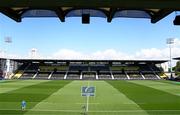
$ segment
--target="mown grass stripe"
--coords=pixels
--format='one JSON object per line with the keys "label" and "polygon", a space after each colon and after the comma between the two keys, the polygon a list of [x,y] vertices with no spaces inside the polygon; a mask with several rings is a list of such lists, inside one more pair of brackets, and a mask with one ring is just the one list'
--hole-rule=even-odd
{"label": "mown grass stripe", "polygon": [[175,81],[163,80],[157,80],[156,82],[166,83],[169,84],[177,86],[180,86],[180,82]]}
{"label": "mown grass stripe", "polygon": [[[166,110],[175,110],[180,110],[180,97],[175,95],[172,95],[163,91],[162,91],[152,88],[137,84],[128,82],[129,81],[106,81],[110,84],[115,88],[121,92],[125,95],[130,99],[136,103],[144,110],[146,110],[147,113],[151,115],[158,114],[166,114]],[[180,114],[180,111],[176,111],[175,113],[178,114]],[[148,111],[150,110],[162,110],[160,111]],[[169,113],[170,115],[171,111]],[[174,114],[174,112],[172,112],[173,114]],[[141,82],[140,80],[139,82]]]}
{"label": "mown grass stripe", "polygon": [[[114,88],[109,84],[103,81],[73,81],[46,99],[37,104],[34,108],[27,112],[26,115],[31,114],[39,114],[39,111],[35,111],[38,110],[42,110],[41,114],[47,114],[47,113],[55,115],[82,115],[80,113],[84,112],[84,108],[83,110],[81,106],[86,105],[86,97],[82,97],[81,94],[81,87],[83,86],[87,86],[88,82],[90,82],[90,86],[94,86],[97,88],[95,97],[90,97],[90,102],[89,106],[88,115],[100,115],[98,114],[107,115],[124,115],[124,112],[117,112],[120,110],[141,110],[143,111],[138,112],[138,115],[141,113],[141,115],[146,115],[146,112],[144,111],[135,103],[130,100],[125,96]],[[43,112],[43,110],[47,110],[47,112]],[[120,98],[120,101],[115,99]],[[74,111],[74,114],[71,112],[69,111]],[[91,111],[96,111],[92,113]],[[125,115],[129,115],[131,114],[127,114]],[[113,112],[113,113],[110,112],[114,111]],[[60,111],[55,111],[58,110]]]}
{"label": "mown grass stripe", "polygon": [[132,81],[128,81],[130,82],[141,85],[145,85],[144,86],[152,88],[163,91],[170,94],[179,96],[180,94],[180,85],[175,85],[171,83],[170,84],[167,80],[167,82],[161,81],[163,82],[159,81],[160,82],[154,81],[145,81],[141,82],[136,80]]}
{"label": "mown grass stripe", "polygon": [[26,81],[28,80],[23,81],[25,80],[8,80],[2,83],[0,83],[0,94],[3,93],[11,92],[11,91],[19,89],[25,87],[32,85],[38,84],[44,82],[48,82],[43,80],[38,81],[30,80]]}
{"label": "mown grass stripe", "polygon": [[[60,89],[72,81],[60,81],[52,80],[54,81],[49,81],[33,85],[32,85],[15,90],[11,91],[7,93],[4,93],[0,94],[0,106],[1,109],[6,109],[10,108],[16,109],[20,109],[21,101],[24,100],[27,102],[27,109],[31,109],[37,104],[43,100],[47,98],[52,94]],[[0,114],[9,114],[14,113],[12,114],[23,114],[28,111],[21,111],[6,111],[0,110]],[[3,102],[3,105],[1,105],[2,104]]]}
{"label": "mown grass stripe", "polygon": [[[39,103],[33,108],[31,110],[37,109],[50,110],[57,110],[59,109],[64,110],[68,109],[75,110],[82,110],[82,105],[84,104],[79,105],[75,104],[79,102],[80,103],[85,103],[85,98],[83,97],[81,97],[81,87],[84,83],[86,85],[87,83],[83,81],[74,81],[70,83],[56,92],[54,93],[50,96],[44,100]],[[29,111],[26,114],[32,113]]]}
{"label": "mown grass stripe", "polygon": [[0,80],[0,84],[3,83],[7,83],[21,81],[19,80]]}
{"label": "mown grass stripe", "polygon": [[[96,94],[95,98],[91,98],[90,103],[100,103],[98,104],[90,105],[90,107],[89,112],[95,111],[97,111],[92,114],[90,113],[90,115],[97,115],[101,114],[106,115],[125,115],[124,112],[121,113],[117,111],[126,111],[137,110],[141,110],[141,115],[149,115],[145,112],[147,111],[142,110],[136,103],[129,99],[124,94],[120,92],[115,88],[106,82],[104,81],[93,81],[92,85],[96,86]],[[132,115],[132,113],[130,114],[126,113],[126,115]],[[102,112],[97,112],[100,111]],[[140,115],[139,113],[138,115]],[[110,113],[111,112],[113,113]]]}

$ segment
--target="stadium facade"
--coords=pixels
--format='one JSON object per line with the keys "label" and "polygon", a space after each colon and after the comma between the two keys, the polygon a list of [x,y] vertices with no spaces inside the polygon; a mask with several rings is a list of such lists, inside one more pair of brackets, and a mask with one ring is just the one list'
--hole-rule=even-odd
{"label": "stadium facade", "polygon": [[3,77],[7,79],[45,79],[50,80],[54,79],[63,80],[69,80],[67,79],[74,80],[124,80],[141,79],[139,80],[150,79],[161,79],[164,74],[161,64],[167,62],[166,60],[66,60],[44,59],[11,59],[5,60],[7,59],[1,59],[1,70],[4,71]]}

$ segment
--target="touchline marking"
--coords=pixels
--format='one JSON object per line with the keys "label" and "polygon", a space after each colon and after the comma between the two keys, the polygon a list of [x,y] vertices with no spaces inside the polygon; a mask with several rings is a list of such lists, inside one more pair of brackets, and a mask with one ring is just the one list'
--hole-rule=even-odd
{"label": "touchline marking", "polygon": [[[117,113],[121,113],[126,112],[124,113],[138,112],[142,112],[149,111],[154,112],[152,111],[157,112],[165,112],[163,111],[168,112],[177,112],[175,111],[180,112],[180,110],[126,110],[112,111],[114,110],[110,111],[112,110],[108,111],[104,111],[98,110],[100,111],[89,111],[87,112],[94,113],[104,113],[102,112],[109,113],[114,113],[112,112]],[[83,112],[80,110],[54,110],[40,109],[26,109],[26,111],[49,111],[56,112],[54,111],[61,112]],[[14,110],[23,111],[21,109],[0,109],[1,110]]]}

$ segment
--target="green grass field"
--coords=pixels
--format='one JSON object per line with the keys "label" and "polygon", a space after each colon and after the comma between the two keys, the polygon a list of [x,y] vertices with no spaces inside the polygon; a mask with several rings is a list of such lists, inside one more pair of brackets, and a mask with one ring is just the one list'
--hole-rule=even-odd
{"label": "green grass field", "polygon": [[[141,80],[123,81],[76,81],[40,80],[15,80],[11,81],[0,81],[0,115],[7,114],[20,114],[31,115],[29,114],[37,115],[41,114],[54,115],[83,115],[84,111],[86,111],[82,108],[85,104],[87,111],[87,115],[180,115],[180,84],[176,82],[168,81],[145,81]],[[94,97],[89,97],[89,98],[81,96],[81,86],[96,86],[96,93]],[[25,111],[21,111],[21,101],[24,100],[27,102],[27,107]]]}

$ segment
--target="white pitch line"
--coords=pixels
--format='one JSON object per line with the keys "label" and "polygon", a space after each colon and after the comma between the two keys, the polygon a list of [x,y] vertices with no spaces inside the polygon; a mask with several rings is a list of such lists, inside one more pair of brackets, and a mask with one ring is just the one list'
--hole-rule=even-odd
{"label": "white pitch line", "polygon": [[[125,113],[123,112],[127,113],[140,112],[149,111],[154,112],[152,111],[157,112],[164,112],[162,111],[167,112],[180,112],[180,110],[123,110],[115,111],[111,110],[113,111],[109,110],[111,111],[105,111],[107,110],[103,111],[99,110],[100,111],[89,111],[87,112],[94,113],[104,113],[102,112],[109,113]],[[79,110],[61,110],[57,109],[59,110],[55,110],[41,109],[26,109],[26,111],[51,111],[55,112],[53,111],[62,112],[83,112]],[[21,109],[0,109],[1,110],[20,110],[21,112]]]}
{"label": "white pitch line", "polygon": [[[88,112],[89,106],[89,94],[87,97],[86,110],[86,112]],[[88,89],[90,85],[89,84],[89,80],[88,83]]]}
{"label": "white pitch line", "polygon": [[89,100],[89,94],[87,97],[87,101],[86,112],[88,112]]}
{"label": "white pitch line", "polygon": [[[95,104],[93,105],[99,104],[101,103],[88,103],[90,104],[88,105],[92,105]],[[85,105],[87,103],[75,103],[78,104]]]}

